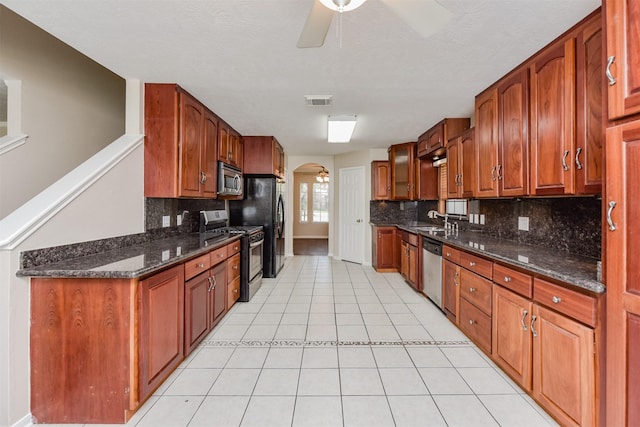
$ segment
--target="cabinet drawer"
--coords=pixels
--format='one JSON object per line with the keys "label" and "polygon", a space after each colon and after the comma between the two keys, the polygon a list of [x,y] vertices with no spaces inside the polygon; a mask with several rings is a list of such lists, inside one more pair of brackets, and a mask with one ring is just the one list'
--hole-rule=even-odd
{"label": "cabinet drawer", "polygon": [[230,282],[240,276],[240,263],[241,261],[240,254],[236,254],[228,259],[227,264],[227,282]]}
{"label": "cabinet drawer", "polygon": [[232,281],[228,283],[227,288],[227,310],[229,310],[238,299],[240,295],[240,278],[238,277]]}
{"label": "cabinet drawer", "polygon": [[240,240],[237,240],[227,245],[227,256],[230,257],[235,254],[240,252],[241,248],[241,244]]}
{"label": "cabinet drawer", "polygon": [[466,298],[471,303],[487,314],[491,316],[492,298],[492,282],[489,281],[461,267],[460,276],[460,296]]}
{"label": "cabinet drawer", "polygon": [[494,264],[493,269],[493,281],[498,284],[519,294],[530,299],[533,294],[533,281],[532,276],[509,268],[498,264]]}
{"label": "cabinet drawer", "polygon": [[534,285],[533,300],[541,304],[573,318],[592,327],[596,326],[596,298],[588,296],[561,286],[556,285],[541,279],[535,278]]}
{"label": "cabinet drawer", "polygon": [[194,259],[185,262],[184,266],[185,270],[185,281],[209,269],[211,265],[209,255],[207,254]]}
{"label": "cabinet drawer", "polygon": [[460,265],[465,268],[474,272],[491,280],[492,278],[493,262],[476,256],[465,252],[460,252]]}
{"label": "cabinet drawer", "polygon": [[402,240],[414,246],[418,246],[418,235],[407,232],[403,232],[402,235]]}
{"label": "cabinet drawer", "polygon": [[459,264],[460,264],[460,251],[449,246],[443,245],[443,249],[442,253],[443,259],[446,259],[454,263]]}
{"label": "cabinet drawer", "polygon": [[463,297],[460,301],[458,317],[460,329],[475,342],[480,347],[489,354],[491,353],[491,317],[481,311]]}
{"label": "cabinet drawer", "polygon": [[226,259],[228,255],[227,252],[227,248],[229,245],[222,247],[210,252],[210,258],[211,266],[217,265],[218,264]]}

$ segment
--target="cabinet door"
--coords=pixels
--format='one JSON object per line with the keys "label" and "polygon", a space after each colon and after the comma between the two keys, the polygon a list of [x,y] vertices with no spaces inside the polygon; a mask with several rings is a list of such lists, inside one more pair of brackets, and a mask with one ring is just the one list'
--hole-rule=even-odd
{"label": "cabinet door", "polygon": [[460,182],[459,159],[459,148],[460,150],[459,138],[456,138],[449,141],[446,148],[447,154],[447,198],[459,198],[461,189]]}
{"label": "cabinet door", "polygon": [[532,303],[528,300],[494,284],[493,289],[492,334],[492,356],[494,361],[518,383],[526,391],[531,391],[532,343],[532,337],[529,328],[532,312]]}
{"label": "cabinet door", "polygon": [[377,264],[374,266],[378,269],[394,269],[396,265],[396,252],[395,248],[396,240],[396,231],[395,227],[378,227],[376,230],[376,255],[375,253]]}
{"label": "cabinet door", "polygon": [[404,241],[401,241],[400,250],[400,272],[402,276],[406,279],[408,278],[409,267],[408,260],[408,243]]}
{"label": "cabinet door", "polygon": [[242,159],[243,151],[242,139],[239,134],[232,130],[229,130],[229,157],[228,159],[229,163],[241,169],[242,169],[243,165]]}
{"label": "cabinet door", "polygon": [[460,267],[453,263],[447,260],[443,260],[443,308],[447,317],[455,323],[457,323],[457,318],[459,302],[459,275]]}
{"label": "cabinet door", "polygon": [[228,125],[220,120],[218,130],[218,160],[228,163],[230,162],[230,131]]}
{"label": "cabinet door", "polygon": [[411,285],[417,290],[421,290],[418,274],[419,269],[418,266],[418,258],[419,252],[417,246],[412,245],[408,244],[408,271],[407,278]]}
{"label": "cabinet door", "polygon": [[608,208],[610,224],[606,229],[604,256],[607,288],[607,425],[629,425],[631,420],[640,420],[640,384],[637,380],[637,374],[640,370],[640,258],[636,255],[640,253],[640,217],[637,209],[640,198],[640,172],[638,168],[640,161],[640,120],[607,129],[606,150],[606,197],[605,207]]}
{"label": "cabinet door", "polygon": [[201,173],[200,164],[201,146],[203,135],[203,129],[204,111],[202,105],[190,96],[184,93],[180,93],[180,173],[180,196],[200,196]]}
{"label": "cabinet door", "polygon": [[497,90],[493,88],[476,97],[475,104],[475,115],[476,119],[475,132],[476,174],[476,180],[475,197],[496,197],[498,193],[497,173],[498,141]]}
{"label": "cabinet door", "polygon": [[640,5],[639,1],[623,0],[606,0],[607,57],[611,63],[609,70],[611,75],[608,86],[608,114],[610,119],[616,119],[640,112],[640,33],[639,29],[640,17]]}
{"label": "cabinet door", "polygon": [[166,270],[140,282],[140,338],[139,349],[140,355],[139,370],[140,401],[144,401],[168,376],[179,364],[184,359],[184,268],[182,264],[173,268]]}
{"label": "cabinet door", "polygon": [[205,111],[204,120],[204,131],[202,147],[202,160],[201,165],[204,182],[202,185],[202,195],[208,197],[215,197],[217,193],[217,154],[218,120],[214,115],[209,112]]}
{"label": "cabinet door", "polygon": [[391,176],[390,165],[389,161],[372,161],[372,191],[371,200],[389,200],[390,194]]}
{"label": "cabinet door", "polygon": [[209,295],[210,306],[209,317],[209,325],[211,329],[222,317],[226,311],[226,299],[227,275],[226,262],[222,262],[211,269],[212,285]]}
{"label": "cabinet door", "polygon": [[184,330],[185,338],[184,342],[185,350],[185,356],[189,354],[206,335],[209,331],[208,320],[208,298],[210,283],[208,270],[195,277],[185,282],[185,300]]}
{"label": "cabinet door", "polygon": [[534,60],[531,66],[531,153],[530,195],[553,195],[572,194],[574,190],[574,174],[575,168],[571,167],[574,149],[575,97],[575,39],[571,38],[563,43],[559,43]]}
{"label": "cabinet door", "polygon": [[528,170],[528,156],[529,142],[528,125],[529,119],[528,108],[529,70],[525,68],[502,81],[498,86],[498,115],[499,139],[498,168],[497,172],[500,196],[516,196],[527,195],[529,191]]}
{"label": "cabinet door", "polygon": [[596,408],[594,346],[594,331],[590,328],[534,303],[531,327],[533,336],[533,397],[564,426],[594,426]]}
{"label": "cabinet door", "polygon": [[418,159],[416,164],[417,170],[417,181],[416,185],[417,191],[417,198],[420,200],[438,200],[439,174],[439,169],[433,166],[433,161],[430,159]]}
{"label": "cabinet door", "polygon": [[573,162],[576,169],[576,194],[599,194],[602,190],[603,150],[604,133],[602,107],[603,96],[602,31],[601,18],[599,14],[589,21],[578,35],[576,52],[577,60],[577,120],[576,149]]}
{"label": "cabinet door", "polygon": [[444,147],[445,142],[444,138],[445,128],[445,122],[443,121],[437,125],[429,132],[428,137],[428,153],[440,148]]}
{"label": "cabinet door", "polygon": [[473,196],[473,191],[475,187],[475,153],[474,140],[475,132],[473,128],[463,134],[460,138],[459,143],[459,172],[461,176],[459,181],[460,183],[460,188],[459,195],[464,198],[469,198]]}
{"label": "cabinet door", "polygon": [[409,200],[413,199],[413,169],[414,165],[413,161],[415,148],[415,143],[396,144],[390,148],[391,184],[391,200]]}

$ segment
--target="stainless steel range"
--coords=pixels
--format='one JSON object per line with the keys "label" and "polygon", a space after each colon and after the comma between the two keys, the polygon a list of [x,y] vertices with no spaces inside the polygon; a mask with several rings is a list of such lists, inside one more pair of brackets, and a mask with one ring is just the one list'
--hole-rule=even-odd
{"label": "stainless steel range", "polygon": [[218,235],[241,235],[241,257],[240,294],[239,301],[246,302],[250,300],[260,287],[262,283],[263,271],[263,255],[264,233],[262,226],[227,226],[228,215],[226,211],[222,210],[216,211],[200,211],[200,229],[201,237],[205,240],[212,238]]}

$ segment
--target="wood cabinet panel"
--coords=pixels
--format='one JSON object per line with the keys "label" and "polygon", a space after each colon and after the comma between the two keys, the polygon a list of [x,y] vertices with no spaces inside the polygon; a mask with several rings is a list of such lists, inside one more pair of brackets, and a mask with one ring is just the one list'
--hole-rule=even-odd
{"label": "wood cabinet panel", "polygon": [[532,303],[526,299],[498,286],[494,286],[493,290],[492,335],[492,358],[500,367],[526,391],[531,391],[532,381],[532,338],[529,327],[532,311]]}
{"label": "wood cabinet panel", "polygon": [[543,405],[562,425],[573,426],[590,426],[595,424],[596,403],[594,347],[594,330],[561,315],[535,304],[533,310],[532,324],[533,344],[533,397]]}
{"label": "wood cabinet panel", "polygon": [[538,278],[534,279],[534,292],[533,297],[534,301],[549,307],[592,327],[596,326],[597,316],[596,301],[593,297],[573,291],[565,287],[559,286]]}
{"label": "wood cabinet panel", "polygon": [[372,247],[373,265],[376,271],[382,272],[397,271],[397,252],[396,231],[396,227],[374,227],[374,239]]}
{"label": "wood cabinet panel", "polygon": [[458,310],[459,306],[460,285],[460,267],[452,262],[445,259],[442,264],[443,268],[442,281],[443,279],[443,309],[448,318],[453,322],[457,323]]}
{"label": "wood cabinet panel", "polygon": [[488,315],[491,315],[492,309],[492,283],[482,277],[475,274],[464,268],[460,268],[460,295]]}
{"label": "wood cabinet panel", "polygon": [[531,168],[530,195],[553,195],[572,194],[574,190],[574,168],[570,167],[574,150],[575,108],[575,38],[570,38],[547,49],[533,61],[531,67]]}
{"label": "wood cabinet panel", "polygon": [[234,255],[227,260],[227,282],[230,282],[240,276],[240,253]]}
{"label": "wood cabinet panel", "polygon": [[227,259],[228,255],[228,250],[230,245],[226,245],[210,252],[209,254],[204,256],[209,256],[210,260],[210,266],[214,266]]}
{"label": "wood cabinet panel", "polygon": [[144,401],[166,378],[184,358],[184,330],[183,326],[184,318],[184,265],[180,265],[164,271],[140,282],[140,340],[139,349],[140,355],[139,378],[140,400]]}
{"label": "wood cabinet panel", "polygon": [[216,197],[217,193],[217,146],[218,124],[218,118],[207,110],[205,108],[204,117],[204,129],[203,144],[201,154],[202,158],[201,163],[202,173],[200,177],[201,181],[204,179],[204,183],[201,182],[202,195],[206,197]]}
{"label": "wood cabinet panel", "polygon": [[612,79],[608,85],[608,114],[610,119],[619,119],[634,114],[640,113],[640,25],[640,5],[637,1],[621,0],[606,0],[606,31],[607,57],[611,62],[609,69]]}
{"label": "wood cabinet panel", "polygon": [[231,308],[239,298],[240,294],[240,277],[237,277],[227,284],[227,310]]}
{"label": "wood cabinet panel", "polygon": [[489,355],[491,352],[491,317],[480,310],[476,306],[472,304],[465,298],[461,296],[459,306],[459,312],[458,316],[460,329],[467,335],[482,349]]}
{"label": "wood cabinet panel", "polygon": [[389,161],[373,161],[371,165],[372,179],[371,178],[372,186],[371,200],[390,200],[391,184],[391,170]]}
{"label": "wood cabinet panel", "polygon": [[505,266],[495,263],[493,264],[493,281],[498,284],[527,298],[532,298],[533,294],[533,279],[531,275],[517,271]]}
{"label": "wood cabinet panel", "polygon": [[212,282],[211,290],[209,294],[210,302],[210,306],[208,322],[210,329],[217,324],[226,312],[227,274],[227,267],[225,261],[212,268],[210,271]]}
{"label": "wood cabinet panel", "polygon": [[206,254],[193,259],[189,260],[184,263],[185,273],[185,280],[188,280],[197,275],[208,270],[211,266],[210,261],[210,254]]}
{"label": "wood cabinet panel", "polygon": [[257,174],[274,175],[284,179],[284,151],[282,147],[275,137],[271,136],[247,136],[243,138],[244,145],[243,164],[243,172],[246,174]]}
{"label": "wood cabinet panel", "polygon": [[528,165],[529,139],[529,71],[526,67],[504,79],[498,84],[497,91],[499,143],[498,148],[498,165],[496,173],[498,177],[499,190],[500,196],[518,196],[527,195],[529,191],[529,169]]}
{"label": "wood cabinet panel", "polygon": [[475,130],[475,150],[477,166],[476,169],[476,186],[474,194],[477,197],[496,197],[498,193],[497,171],[498,157],[498,123],[497,88],[492,88],[477,96],[475,102],[475,115],[476,119]]}
{"label": "wood cabinet panel", "polygon": [[194,98],[183,92],[179,92],[180,108],[180,137],[179,141],[180,149],[180,187],[182,196],[200,196],[200,162],[201,146],[203,137],[204,109],[202,105]]}
{"label": "wood cabinet panel", "polygon": [[185,356],[189,354],[202,340],[210,330],[207,319],[209,307],[208,301],[209,299],[210,276],[208,270],[185,282],[185,309],[184,336]]}
{"label": "wood cabinet panel", "polygon": [[234,255],[239,253],[241,249],[241,242],[240,240],[236,240],[226,246],[227,254],[228,257],[232,257]]}
{"label": "wood cabinet panel", "polygon": [[460,264],[460,251],[457,249],[450,246],[444,245],[443,246],[443,259],[448,260],[454,263],[459,264]]}
{"label": "wood cabinet panel", "polygon": [[429,155],[440,155],[444,153],[445,144],[451,139],[458,136],[470,127],[470,118],[446,118],[441,121],[419,136],[418,141],[417,153],[418,157],[423,157]]}
{"label": "wood cabinet panel", "polygon": [[447,165],[447,198],[461,198],[461,184],[460,177],[461,179],[460,163],[461,155],[460,150],[461,146],[459,143],[459,138],[454,138],[448,142],[446,149]]}
{"label": "wood cabinet panel", "polygon": [[434,167],[431,159],[426,158],[424,159],[416,159],[416,195],[418,200],[438,200],[439,172],[438,168]]}

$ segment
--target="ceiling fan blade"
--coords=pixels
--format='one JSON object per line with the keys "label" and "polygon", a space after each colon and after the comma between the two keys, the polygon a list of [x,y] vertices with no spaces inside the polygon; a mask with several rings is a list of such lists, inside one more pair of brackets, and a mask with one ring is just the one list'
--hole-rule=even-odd
{"label": "ceiling fan blade", "polygon": [[437,32],[446,25],[453,15],[451,12],[442,6],[435,0],[380,0],[386,5],[398,16],[402,19],[415,31],[423,37],[428,37]]}
{"label": "ceiling fan blade", "polygon": [[318,0],[314,0],[313,5],[305,23],[305,24],[297,44],[297,48],[310,48],[319,47],[323,45],[333,17],[335,12],[327,8]]}

